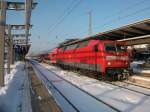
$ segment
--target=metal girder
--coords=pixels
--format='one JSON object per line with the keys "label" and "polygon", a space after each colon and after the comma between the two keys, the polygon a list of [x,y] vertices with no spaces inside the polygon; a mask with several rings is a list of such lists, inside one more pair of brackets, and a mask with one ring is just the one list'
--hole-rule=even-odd
{"label": "metal girder", "polygon": [[[12,37],[14,38],[17,37],[15,38],[22,37],[26,37],[26,35],[24,34],[12,34]],[[31,36],[31,34],[28,34],[28,36]]]}
{"label": "metal girder", "polygon": [[150,27],[150,23],[145,23],[146,26]]}
{"label": "metal girder", "polygon": [[[27,39],[15,39],[12,41],[17,42],[25,42],[26,40]],[[29,39],[27,40],[29,41],[31,40]]]}
{"label": "metal girder", "polygon": [[[9,10],[17,10],[18,11],[25,10],[25,6],[24,2],[6,2],[6,9]],[[37,3],[33,3],[31,8],[34,9],[36,7]],[[1,10],[1,6],[0,8]],[[1,2],[0,1],[0,3],[1,3]]]}
{"label": "metal girder", "polygon": [[[11,30],[21,30],[25,29],[25,25],[10,25],[11,27]],[[5,29],[8,29],[9,24],[8,26],[7,24],[5,27]],[[33,25],[30,25],[29,28],[32,28]]]}
{"label": "metal girder", "polygon": [[150,44],[150,35],[146,35],[144,36],[140,36],[126,39],[117,40],[117,41],[126,42],[126,43],[128,46],[131,45],[146,44]]}
{"label": "metal girder", "polygon": [[131,28],[140,32],[147,33],[149,33],[150,31],[148,30],[135,27],[131,27]]}
{"label": "metal girder", "polygon": [[[106,38],[104,39],[110,39],[110,37],[112,41],[113,40],[116,38],[116,36],[112,36],[111,34],[111,36],[107,34],[104,34],[101,36]],[[117,38],[118,38],[119,37],[117,37]]]}
{"label": "metal girder", "polygon": [[150,37],[148,38],[143,38],[135,40],[128,40],[126,41],[126,45],[131,46],[129,45],[133,45],[146,44],[150,44]]}
{"label": "metal girder", "polygon": [[124,30],[120,30],[120,31],[133,36],[137,35],[141,34],[139,33],[133,32]]}

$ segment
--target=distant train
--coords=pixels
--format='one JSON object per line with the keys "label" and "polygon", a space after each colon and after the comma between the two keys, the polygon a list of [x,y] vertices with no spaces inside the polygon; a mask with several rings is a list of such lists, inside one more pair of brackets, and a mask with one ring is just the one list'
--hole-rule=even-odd
{"label": "distant train", "polygon": [[98,73],[98,77],[103,78],[101,79],[106,79],[108,78],[113,80],[114,79],[118,79],[116,80],[128,78],[127,77],[129,76],[129,69],[128,71],[129,65],[129,55],[126,49],[125,44],[126,43],[109,40],[102,40],[95,38],[89,38],[91,39],[87,39],[79,40],[71,42],[61,45],[53,50],[45,56],[45,60],[46,59],[50,60],[51,63],[63,66],[68,66],[68,67],[81,69],[93,71]]}

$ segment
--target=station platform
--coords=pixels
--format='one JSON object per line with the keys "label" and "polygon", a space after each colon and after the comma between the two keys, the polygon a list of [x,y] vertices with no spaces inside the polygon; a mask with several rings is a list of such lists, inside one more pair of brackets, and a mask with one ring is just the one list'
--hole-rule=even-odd
{"label": "station platform", "polygon": [[[134,75],[129,78],[129,82],[134,83],[138,85],[144,86],[145,87],[150,88],[150,77],[145,77],[141,75]],[[150,74],[149,73],[149,75],[150,75]]]}
{"label": "station platform", "polygon": [[130,82],[144,86],[150,88],[150,64],[143,61],[139,61],[137,62],[132,62],[130,66],[133,72],[131,77],[129,79]]}

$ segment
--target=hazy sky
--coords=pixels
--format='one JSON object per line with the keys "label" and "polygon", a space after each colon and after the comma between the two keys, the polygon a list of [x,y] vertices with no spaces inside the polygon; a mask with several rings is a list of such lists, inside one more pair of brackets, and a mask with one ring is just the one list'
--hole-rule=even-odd
{"label": "hazy sky", "polygon": [[[91,11],[92,13],[92,28],[93,34],[115,28],[131,23],[148,18],[150,18],[150,0],[35,0],[38,4],[35,10],[32,11],[31,25],[33,23],[33,27],[30,31],[32,35],[30,38],[31,38],[32,45],[30,51],[31,52],[37,52],[50,49],[57,45],[57,43],[64,41],[65,39],[74,38],[82,38],[88,35],[88,12]],[[19,12],[12,11],[8,11],[7,16],[7,23],[10,24],[24,24],[25,20],[24,17],[24,13],[23,11]],[[23,0],[8,0],[11,1],[25,1]],[[20,32],[24,33],[24,31],[13,32],[15,33],[20,33]]]}

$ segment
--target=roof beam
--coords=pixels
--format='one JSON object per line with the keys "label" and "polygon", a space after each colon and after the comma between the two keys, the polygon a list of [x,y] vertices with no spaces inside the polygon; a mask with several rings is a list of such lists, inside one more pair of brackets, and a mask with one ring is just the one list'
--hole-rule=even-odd
{"label": "roof beam", "polygon": [[111,34],[111,36],[107,34],[103,34],[102,36],[106,37],[106,39],[118,40],[117,39],[115,39],[119,37],[113,36]]}
{"label": "roof beam", "polygon": [[125,35],[123,34],[122,34],[114,32],[109,32],[112,34],[118,37],[123,36]]}
{"label": "roof beam", "polygon": [[126,43],[126,45],[129,45],[127,46],[132,45],[145,44],[149,44],[150,42],[150,35],[146,35],[144,36],[140,36],[131,38],[118,40],[119,41],[127,42]]}
{"label": "roof beam", "polygon": [[135,40],[130,40],[126,41],[126,45],[131,46],[129,45],[134,45],[145,44],[149,44],[150,42],[150,38],[143,38]]}
{"label": "roof beam", "polygon": [[[25,25],[10,25],[11,26],[11,30],[21,30],[25,29]],[[6,24],[5,28],[8,29],[9,25],[7,25]],[[30,25],[29,28],[32,28],[32,25]]]}
{"label": "roof beam", "polygon": [[[9,10],[15,10],[20,11],[25,10],[25,6],[24,2],[6,2],[6,9]],[[34,9],[36,7],[37,3],[33,3],[31,8]],[[0,8],[1,10],[1,6],[0,4]],[[1,1],[0,3],[1,5]]]}
{"label": "roof beam", "polygon": [[146,26],[150,27],[150,23],[145,23]]}
{"label": "roof beam", "polygon": [[145,29],[143,29],[136,27],[130,27],[133,29],[147,34],[150,33],[150,31]]}
{"label": "roof beam", "polygon": [[106,35],[110,38],[107,39],[110,39],[117,40],[122,38],[124,36],[122,35],[117,33],[111,32],[108,34],[104,34],[102,35]]}
{"label": "roof beam", "polygon": [[120,31],[126,33],[124,34],[128,34],[134,36],[141,34],[142,33],[138,33],[129,31],[124,30],[120,30]]}
{"label": "roof beam", "polygon": [[[12,37],[17,37],[15,38],[20,37],[25,37],[27,35],[23,34],[12,34]],[[28,34],[28,36],[31,36],[31,34]]]}

